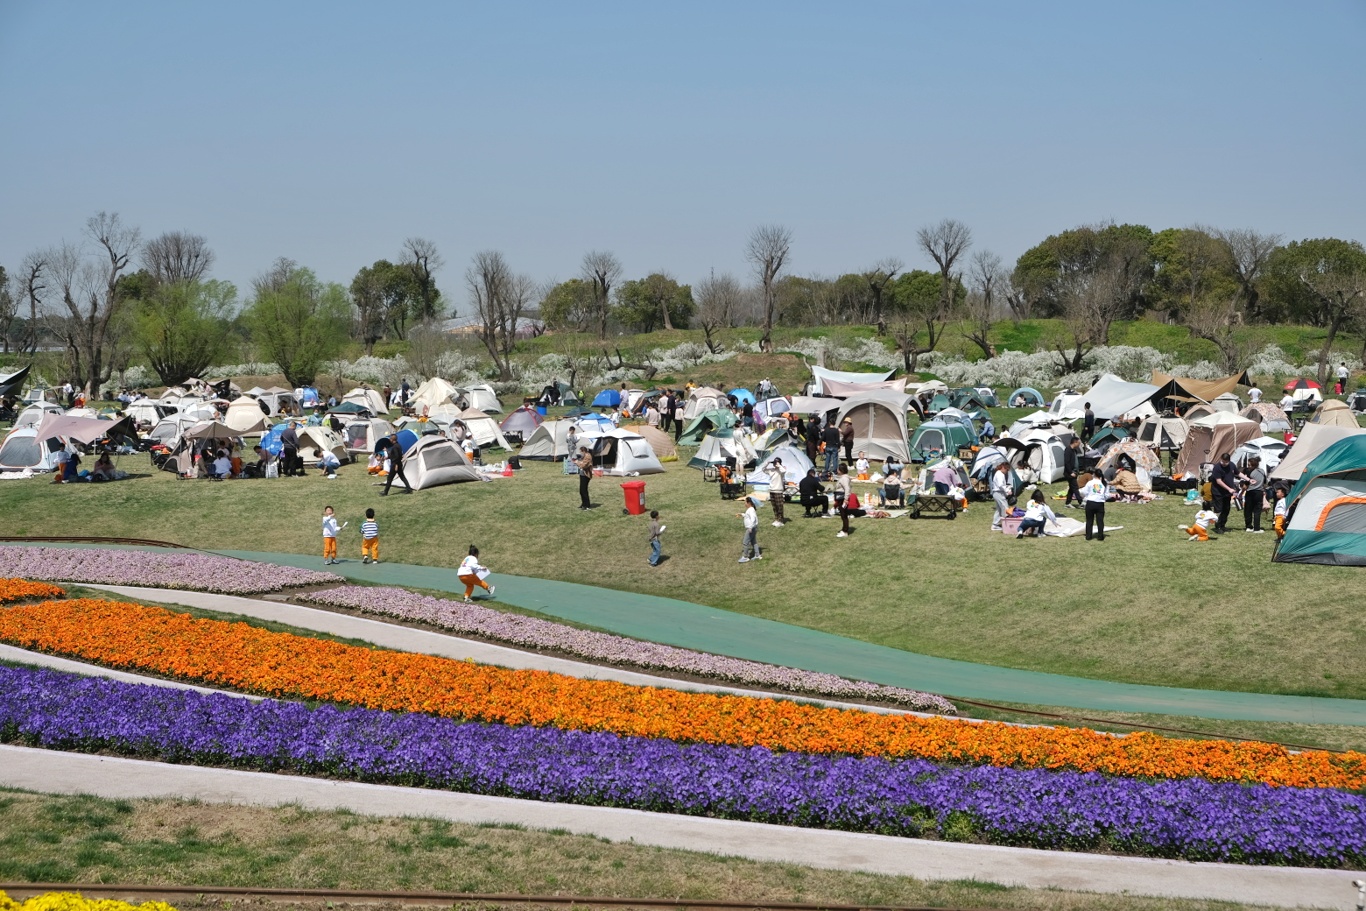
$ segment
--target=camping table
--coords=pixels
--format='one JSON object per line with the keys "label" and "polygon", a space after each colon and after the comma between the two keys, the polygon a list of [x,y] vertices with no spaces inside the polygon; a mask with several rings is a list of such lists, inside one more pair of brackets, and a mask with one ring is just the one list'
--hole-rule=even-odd
{"label": "camping table", "polygon": [[930,494],[907,494],[906,499],[910,518],[917,519],[924,515],[941,515],[950,520],[954,519],[959,509],[959,501],[955,498],[946,495]]}

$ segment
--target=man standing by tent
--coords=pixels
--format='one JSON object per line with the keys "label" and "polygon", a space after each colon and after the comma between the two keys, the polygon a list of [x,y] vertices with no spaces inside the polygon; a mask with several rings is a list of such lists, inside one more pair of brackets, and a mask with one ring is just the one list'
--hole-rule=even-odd
{"label": "man standing by tent", "polygon": [[1080,440],[1075,436],[1070,439],[1067,447],[1064,451],[1063,474],[1068,486],[1064,506],[1071,508],[1081,508],[1083,503],[1078,484]]}
{"label": "man standing by tent", "polygon": [[1089,444],[1096,430],[1096,416],[1089,401],[1084,404],[1084,411],[1082,441]]}
{"label": "man standing by tent", "polygon": [[592,455],[587,447],[581,446],[573,462],[578,467],[579,481],[579,490],[581,501],[580,510],[587,510],[591,508],[591,504],[589,496],[589,485],[592,479],[593,465]]}
{"label": "man standing by tent", "polygon": [[1104,523],[1105,507],[1108,497],[1107,485],[1100,473],[1096,471],[1085,485],[1080,488],[1085,508],[1085,536],[1088,541],[1092,540],[1094,527],[1095,539],[1101,541],[1105,539]]}
{"label": "man standing by tent", "polygon": [[385,487],[379,496],[387,496],[396,476],[402,480],[406,493],[412,494],[413,490],[403,471],[402,465],[404,454],[402,447],[398,439],[398,431],[394,431],[387,437],[380,441],[377,447],[377,452],[386,453],[390,464],[390,470],[386,480]]}
{"label": "man standing by tent", "polygon": [[824,470],[827,476],[833,479],[839,460],[839,452],[841,444],[841,432],[838,426],[832,421],[825,426],[821,433],[821,440],[824,445]]}
{"label": "man standing by tent", "polygon": [[290,421],[288,426],[282,433],[280,437],[282,448],[282,473],[286,476],[295,476],[296,472],[302,476],[303,472],[298,454],[299,443],[297,433],[297,421]]}
{"label": "man standing by tent", "polygon": [[1219,517],[1214,529],[1217,534],[1224,534],[1233,498],[1237,491],[1238,469],[1232,465],[1230,453],[1226,452],[1221,454],[1211,473],[1211,498],[1214,510]]}

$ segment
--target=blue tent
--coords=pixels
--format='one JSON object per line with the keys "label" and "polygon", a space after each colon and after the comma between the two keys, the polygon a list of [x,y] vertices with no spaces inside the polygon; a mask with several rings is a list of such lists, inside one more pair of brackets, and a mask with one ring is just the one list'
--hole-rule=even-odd
{"label": "blue tent", "polygon": [[306,386],[301,388],[301,401],[300,403],[302,407],[316,407],[323,403],[319,392],[315,387]]}
{"label": "blue tent", "polygon": [[[419,437],[416,433],[406,428],[398,431],[397,441],[399,446],[400,452],[404,454],[418,441]],[[376,443],[376,447],[375,451],[378,452],[379,448],[378,443],[385,438],[381,437]]]}
{"label": "blue tent", "polygon": [[747,403],[751,404],[756,404],[757,400],[755,396],[750,390],[742,388],[731,389],[728,395],[735,397],[737,405],[742,406]]}
{"label": "blue tent", "polygon": [[1037,390],[1031,387],[1020,387],[1011,392],[1006,400],[1006,407],[1020,407],[1015,404],[1017,398],[1022,397],[1025,402],[1025,407],[1043,407],[1046,403],[1043,395]]}
{"label": "blue tent", "polygon": [[283,446],[280,441],[280,437],[289,425],[289,421],[285,421],[271,427],[263,436],[260,445],[269,453],[276,456],[280,455],[283,451]]}
{"label": "blue tent", "polygon": [[597,394],[592,403],[594,407],[608,407],[617,408],[621,403],[621,399],[620,390],[610,388],[603,390]]}

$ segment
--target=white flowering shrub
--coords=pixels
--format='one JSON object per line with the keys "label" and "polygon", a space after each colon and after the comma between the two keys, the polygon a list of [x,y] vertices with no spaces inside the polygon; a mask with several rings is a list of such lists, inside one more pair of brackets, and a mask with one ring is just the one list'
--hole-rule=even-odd
{"label": "white flowering shrub", "polygon": [[1163,371],[1175,376],[1203,380],[1211,380],[1220,379],[1228,375],[1223,366],[1206,360],[1202,360],[1191,364],[1181,364],[1173,365],[1170,370]]}
{"label": "white flowering shrub", "polygon": [[118,372],[110,385],[122,388],[135,389],[161,385],[160,379],[154,371],[144,365],[135,365]]}
{"label": "white flowering shrub", "polygon": [[1172,357],[1152,347],[1116,346],[1104,346],[1095,349],[1086,356],[1085,362],[1088,367],[1094,366],[1093,373],[1110,373],[1132,382],[1148,382],[1154,369],[1171,374]]}
{"label": "white flowering shrub", "polygon": [[282,373],[280,366],[272,362],[250,362],[241,364],[212,366],[204,372],[204,379],[214,380],[239,376],[263,376]]}
{"label": "white flowering shrub", "polygon": [[401,354],[388,358],[383,358],[372,356],[363,356],[353,361],[337,360],[326,362],[322,368],[322,373],[328,376],[340,376],[377,387],[385,385],[397,386],[404,376],[410,376],[412,370],[407,360]]}
{"label": "white flowering shrub", "polygon": [[1300,368],[1288,362],[1286,355],[1280,347],[1273,344],[1265,347],[1254,356],[1247,369],[1251,375],[1291,376],[1300,373]]}

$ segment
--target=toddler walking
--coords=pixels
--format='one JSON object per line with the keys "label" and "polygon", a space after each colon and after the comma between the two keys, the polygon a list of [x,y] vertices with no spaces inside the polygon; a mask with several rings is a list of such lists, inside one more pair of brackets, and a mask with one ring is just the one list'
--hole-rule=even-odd
{"label": "toddler walking", "polygon": [[471,544],[467,555],[462,562],[458,571],[459,580],[466,585],[464,596],[465,603],[473,603],[472,596],[476,586],[482,588],[487,591],[490,598],[494,597],[496,587],[488,584],[484,579],[489,575],[490,571],[479,562],[479,549]]}
{"label": "toddler walking", "polygon": [[324,508],[322,523],[324,565],[334,565],[339,563],[338,557],[337,540],[338,533],[346,525],[338,526],[333,507],[329,505]]}
{"label": "toddler walking", "polygon": [[1182,525],[1177,527],[1189,536],[1187,541],[1209,541],[1209,529],[1218,521],[1218,514],[1212,511],[1210,501],[1202,501],[1202,507],[1196,514],[1193,523],[1189,526]]}
{"label": "toddler walking", "polygon": [[367,508],[364,521],[361,526],[362,536],[362,564],[379,564],[379,527],[375,519],[375,509]]}

